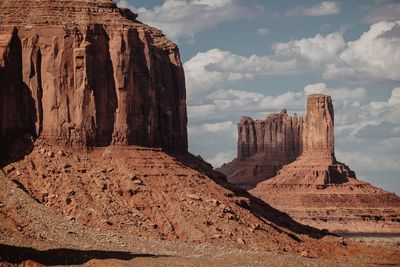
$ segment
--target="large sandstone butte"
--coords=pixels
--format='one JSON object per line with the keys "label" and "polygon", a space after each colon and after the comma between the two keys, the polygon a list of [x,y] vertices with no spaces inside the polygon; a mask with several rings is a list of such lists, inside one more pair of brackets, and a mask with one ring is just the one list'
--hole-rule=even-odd
{"label": "large sandstone butte", "polygon": [[5,147],[11,140],[28,134],[45,139],[54,143],[72,146],[104,146],[113,144],[161,147],[167,150],[187,151],[187,134],[186,95],[184,74],[177,46],[165,38],[161,31],[138,22],[135,14],[127,9],[120,9],[110,0],[93,1],[83,0],[44,0],[40,1],[27,0],[23,1],[1,1],[0,32],[0,144],[4,153]]}
{"label": "large sandstone butte", "polygon": [[296,114],[292,117],[287,114],[286,110],[282,110],[282,112],[268,115],[264,120],[254,120],[249,117],[242,117],[238,125],[238,132],[237,157],[231,162],[222,166],[219,170],[227,175],[230,182],[237,184],[245,188],[252,187],[256,184],[268,178],[275,176],[278,171],[285,165],[293,161],[300,155],[302,148],[303,118],[298,118]]}
{"label": "large sandstone butte", "polygon": [[265,120],[254,120],[248,117],[243,117],[238,124],[238,151],[237,158],[231,162],[222,166],[219,170],[228,176],[229,181],[248,189],[253,187],[258,183],[274,176],[286,165],[294,161],[300,156],[306,160],[306,158],[318,158],[322,167],[314,173],[308,173],[306,177],[300,179],[310,179],[318,183],[332,182],[339,182],[347,176],[355,177],[355,173],[345,165],[336,161],[334,153],[334,117],[331,97],[317,94],[308,97],[307,106],[307,115],[304,120],[296,114],[289,116],[284,108],[282,112],[268,115]]}
{"label": "large sandstone butte", "polygon": [[394,194],[385,191],[355,178],[355,173],[342,163],[336,161],[334,150],[334,115],[332,102],[330,96],[318,95],[310,95],[307,102],[307,113],[303,128],[303,152],[295,161],[283,167],[276,176],[258,184],[254,189],[250,190],[252,194],[261,198],[268,203],[277,208],[286,212],[297,220],[303,223],[337,232],[350,232],[354,235],[361,235],[365,233],[380,233],[391,234],[400,232],[400,198]]}

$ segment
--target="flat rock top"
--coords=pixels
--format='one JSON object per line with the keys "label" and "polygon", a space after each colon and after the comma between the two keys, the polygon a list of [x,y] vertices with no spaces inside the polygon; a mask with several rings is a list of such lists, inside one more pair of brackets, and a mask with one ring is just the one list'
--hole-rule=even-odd
{"label": "flat rock top", "polygon": [[0,0],[0,33],[5,31],[9,32],[11,28],[18,27],[27,29],[38,26],[42,29],[44,27],[55,27],[60,26],[66,29],[83,28],[89,25],[102,25],[113,30],[126,28],[131,29],[133,28],[139,31],[143,31],[149,34],[153,40],[153,44],[162,49],[173,50],[178,47],[166,38],[162,31],[144,24],[136,20],[136,14],[126,9],[121,9],[111,0],[15,0]]}
{"label": "flat rock top", "polygon": [[59,24],[67,25],[70,24],[93,23],[94,22],[104,24],[125,22],[123,17],[119,15],[119,9],[113,1],[104,1],[64,0],[30,0],[20,1],[2,0],[0,6],[2,13],[0,20],[3,24],[25,25],[36,24],[46,24],[50,25]]}

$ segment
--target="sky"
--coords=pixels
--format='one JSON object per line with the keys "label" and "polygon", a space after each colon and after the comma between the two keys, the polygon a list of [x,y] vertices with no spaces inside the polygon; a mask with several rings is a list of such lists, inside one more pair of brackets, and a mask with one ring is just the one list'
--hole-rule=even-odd
{"label": "sky", "polygon": [[273,1],[243,0],[117,0],[119,7],[127,7],[138,13],[140,21],[163,30],[167,37],[178,44],[185,71],[187,94],[188,116],[189,151],[196,155],[200,155],[215,167],[232,160],[236,156],[237,124],[242,116],[250,116],[255,119],[263,119],[268,114],[278,112],[285,108],[291,113],[304,114],[307,95],[314,93],[324,93],[332,96],[335,110],[335,139],[337,160],[345,163],[353,169],[359,178],[400,195],[400,1],[380,0],[322,1],[304,0],[300,1],[286,0]]}

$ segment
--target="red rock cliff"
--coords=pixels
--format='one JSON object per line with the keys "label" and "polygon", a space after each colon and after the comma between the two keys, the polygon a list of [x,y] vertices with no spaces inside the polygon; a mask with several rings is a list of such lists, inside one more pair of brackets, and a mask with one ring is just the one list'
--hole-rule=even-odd
{"label": "red rock cliff", "polygon": [[295,160],[301,154],[302,148],[303,122],[302,117],[298,118],[296,114],[290,117],[284,109],[280,113],[270,114],[263,120],[254,120],[249,117],[243,117],[238,125],[238,143],[237,158],[232,162],[221,167],[220,171],[227,175],[231,182],[239,184],[255,184],[268,178],[275,176],[280,169],[285,165]]}
{"label": "red rock cliff", "polygon": [[318,94],[310,95],[307,100],[307,113],[304,125],[304,131],[303,144],[304,154],[309,154],[317,157],[320,159],[335,160],[334,149],[334,112],[331,97],[326,95]]}
{"label": "red rock cliff", "polygon": [[334,153],[334,112],[331,97],[319,94],[308,96],[306,119],[298,118],[296,114],[292,117],[288,116],[285,109],[281,113],[268,115],[266,119],[254,121],[248,117],[243,117],[238,125],[238,155],[236,159],[220,168],[220,171],[226,174],[231,182],[241,184],[245,188],[249,188],[262,181],[271,178],[280,173],[282,168],[287,171],[294,162],[292,182],[297,183],[301,178],[306,183],[317,183],[321,184],[332,183],[340,183],[345,181],[347,177],[355,177],[354,173],[344,164],[337,162]]}
{"label": "red rock cliff", "polygon": [[282,158],[282,160],[286,162],[291,159],[293,160],[301,153],[301,144],[303,123],[302,118],[298,119],[296,114],[292,117],[287,114],[286,110],[282,110],[282,112],[268,115],[265,120],[258,120],[254,121],[249,117],[242,117],[242,118],[238,125],[238,152],[237,156],[240,160],[244,160],[258,153],[262,153],[271,158],[274,157]]}
{"label": "red rock cliff", "polygon": [[0,138],[3,142],[27,132],[54,142],[70,145],[101,146],[112,144],[154,146],[172,150],[187,151],[187,131],[186,98],[184,74],[177,46],[165,38],[161,31],[135,21],[136,15],[125,9],[120,9],[111,1],[82,1],[52,0],[30,1],[1,1],[0,34]]}

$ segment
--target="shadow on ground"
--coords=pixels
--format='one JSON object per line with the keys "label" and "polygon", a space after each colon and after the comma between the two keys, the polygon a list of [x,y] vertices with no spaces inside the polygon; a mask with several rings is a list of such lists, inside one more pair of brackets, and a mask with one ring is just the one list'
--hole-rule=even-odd
{"label": "shadow on ground", "polygon": [[25,261],[30,260],[47,266],[60,265],[78,265],[83,264],[93,259],[98,259],[102,260],[111,259],[128,261],[138,257],[145,257],[156,258],[160,256],[149,254],[133,254],[129,252],[115,251],[86,250],[64,249],[52,249],[43,251],[31,248],[13,246],[0,244],[0,262],[4,262],[12,264],[20,264]]}
{"label": "shadow on ground", "polygon": [[[302,242],[300,238],[292,233],[306,235],[312,238],[319,239],[329,235],[337,236],[323,229],[323,231],[313,227],[299,223],[293,219],[286,213],[280,211],[274,208],[262,200],[252,195],[245,190],[240,188],[233,184],[227,182],[226,176],[219,172],[214,170],[211,165],[199,157],[197,157],[189,153],[185,154],[173,153],[172,156],[179,160],[179,162],[188,167],[192,168],[213,179],[218,184],[234,192],[239,197],[243,197],[248,199],[248,201],[239,201],[235,204],[247,209],[261,220],[262,220],[281,233],[286,233],[291,238],[298,242]],[[290,230],[288,232],[284,229]]]}

